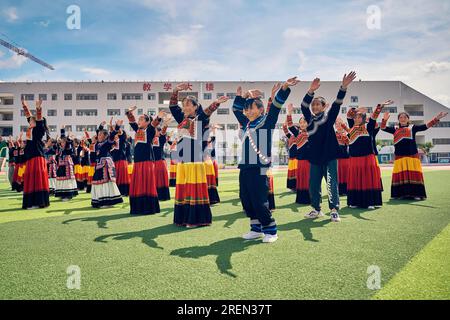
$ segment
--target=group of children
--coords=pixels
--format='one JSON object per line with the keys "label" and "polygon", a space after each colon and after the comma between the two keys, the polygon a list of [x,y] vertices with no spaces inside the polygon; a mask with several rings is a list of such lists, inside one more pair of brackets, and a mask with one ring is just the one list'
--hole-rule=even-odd
{"label": "group of children", "polygon": [[[67,202],[84,190],[91,195],[91,203],[93,208],[105,208],[123,202],[123,197],[129,197],[130,214],[147,215],[160,212],[159,202],[170,200],[169,187],[175,187],[174,224],[186,227],[206,226],[212,223],[211,205],[219,203],[218,184],[218,166],[215,156],[215,125],[210,123],[210,117],[229,97],[222,96],[204,109],[195,96],[187,96],[180,101],[179,92],[188,90],[190,85],[182,83],[175,88],[170,100],[170,115],[162,111],[154,118],[147,115],[134,116],[135,106],[125,113],[134,134],[134,139],[124,130],[123,121],[102,122],[92,138],[86,130],[82,140],[67,134],[63,126],[59,137],[51,138],[46,120],[42,115],[42,101],[36,101],[36,116],[32,115],[26,103],[21,101],[29,124],[25,140],[22,135],[15,141],[10,138],[10,168],[13,172],[11,181],[12,189],[23,193],[23,209],[48,207],[50,194]],[[326,180],[331,221],[339,222],[339,195],[347,195],[348,207],[373,208],[382,205],[382,186],[380,169],[377,161],[375,137],[380,129],[394,135],[395,159],[391,197],[424,199],[426,194],[414,135],[435,125],[447,113],[442,113],[426,125],[410,125],[407,113],[399,114],[399,125],[395,127],[386,126],[390,115],[386,112],[380,125],[376,122],[384,107],[393,101],[388,101],[377,106],[374,112],[368,116],[364,108],[350,109],[347,124],[337,118],[347,90],[356,77],[356,72],[344,76],[335,101],[330,106],[323,97],[316,97],[315,92],[320,88],[320,78],[313,81],[301,104],[302,115],[299,122],[294,124],[292,119],[293,105],[289,104],[283,129],[287,138],[289,153],[287,187],[297,193],[296,203],[309,204],[314,208],[305,217],[316,218],[324,215],[321,210],[321,190],[322,178]],[[276,222],[271,213],[275,207],[271,169],[272,136],[281,110],[293,87],[300,81],[295,77],[274,86],[267,109],[261,99],[262,92],[258,90],[243,91],[239,86],[233,105],[233,112],[241,128],[242,154],[239,164],[240,201],[250,222],[250,231],[242,237],[247,240],[263,238],[263,242],[270,243],[278,239]],[[177,129],[169,138],[167,130],[172,120],[177,121]],[[170,155],[170,165],[168,171],[165,157],[166,147]]]}
{"label": "group of children", "polygon": [[392,180],[391,199],[405,199],[424,200],[426,196],[422,169],[415,138],[417,132],[426,130],[437,124],[448,113],[442,112],[425,125],[411,125],[408,113],[403,112],[398,115],[398,125],[394,127],[386,126],[390,114],[385,112],[381,125],[377,121],[384,107],[392,104],[391,99],[376,106],[374,112],[369,115],[366,108],[350,108],[347,114],[347,125],[338,116],[347,87],[353,80],[355,76],[353,72],[345,76],[336,100],[330,108],[322,97],[314,97],[314,93],[320,86],[320,79],[314,79],[301,105],[302,114],[298,124],[292,123],[293,104],[288,105],[287,118],[283,126],[289,152],[289,161],[287,181],[287,187],[297,193],[296,204],[310,204],[313,210],[304,216],[308,218],[315,218],[323,216],[321,209],[321,181],[324,176],[327,184],[331,221],[339,222],[339,196],[347,195],[347,207],[354,208],[374,209],[382,205],[382,194],[383,188],[380,169],[377,157],[378,153],[376,142],[376,137],[380,130],[394,134],[395,159]]}

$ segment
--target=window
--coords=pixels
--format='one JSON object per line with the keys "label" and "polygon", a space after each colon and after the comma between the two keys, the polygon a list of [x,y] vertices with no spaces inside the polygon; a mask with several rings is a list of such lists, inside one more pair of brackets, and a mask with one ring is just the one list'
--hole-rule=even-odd
{"label": "window", "polygon": [[231,99],[235,99],[236,97],[236,93],[227,93],[227,97],[229,97]]}
{"label": "window", "polygon": [[294,108],[293,113],[294,114],[302,114],[302,112],[301,108]]}
{"label": "window", "polygon": [[88,132],[93,132],[97,130],[97,125],[88,125],[85,127]]}
{"label": "window", "polygon": [[204,93],[203,98],[205,100],[211,100],[212,98],[212,93]]}
{"label": "window", "polygon": [[64,94],[64,100],[67,101],[72,100],[72,94]]}
{"label": "window", "polygon": [[373,107],[367,107],[367,112],[371,114],[372,112],[373,114]]}
{"label": "window", "polygon": [[[34,116],[36,116],[36,110],[30,110],[30,113]],[[24,110],[21,110],[21,116],[24,117],[25,117],[25,113]]]}
{"label": "window", "polygon": [[287,114],[286,109],[281,109],[280,112],[280,114],[286,114],[286,112]]}
{"label": "window", "polygon": [[156,94],[154,93],[148,93],[148,100],[152,101],[156,100]]}
{"label": "window", "polygon": [[137,115],[143,115],[143,109],[137,109]]}
{"label": "window", "polygon": [[72,115],[72,110],[70,109],[65,109],[64,112],[64,116],[69,117],[73,116]]}
{"label": "window", "polygon": [[43,101],[46,101],[47,99],[47,94],[39,94],[39,99]]}
{"label": "window", "polygon": [[358,103],[359,101],[358,96],[351,96],[351,103]]}
{"label": "window", "polygon": [[398,124],[395,122],[389,122],[387,126],[392,127],[394,127]]}
{"label": "window", "polygon": [[72,132],[72,125],[66,125],[65,127],[66,135],[68,132]]}
{"label": "window", "polygon": [[47,112],[47,116],[57,116],[57,110],[53,109],[48,109]]}
{"label": "window", "polygon": [[76,94],[76,100],[97,100],[98,96],[97,94]]}
{"label": "window", "polygon": [[217,93],[216,96],[216,98],[221,98],[219,97],[225,96],[225,93]]}
{"label": "window", "polygon": [[34,94],[22,94],[21,96],[21,100],[22,99],[26,101],[34,101]]}
{"label": "window", "polygon": [[77,109],[76,111],[76,115],[79,116],[97,116],[98,114],[97,110],[93,109]]}
{"label": "window", "polygon": [[57,126],[55,125],[49,125],[48,127],[50,132],[57,132]]}
{"label": "window", "polygon": [[91,132],[96,131],[97,127],[96,125],[77,125],[76,127],[76,131],[79,132],[84,132],[85,128],[88,132]]}
{"label": "window", "polygon": [[117,94],[115,93],[108,93],[107,96],[107,100],[117,100]]}
{"label": "window", "polygon": [[147,115],[152,116],[156,115],[156,110],[154,109],[148,109]]}
{"label": "window", "polygon": [[227,147],[227,142],[223,142],[219,143],[219,148],[226,149]]}
{"label": "window", "polygon": [[432,139],[433,146],[434,145],[450,145],[450,138],[435,138],[437,139]]}
{"label": "window", "polygon": [[120,116],[120,109],[107,109],[107,115],[110,116]]}
{"label": "window", "polygon": [[57,94],[52,94],[52,101],[56,101],[57,99]]}
{"label": "window", "polygon": [[227,108],[218,108],[217,110],[217,114],[220,115],[228,115],[230,112],[231,111]]}
{"label": "window", "polygon": [[0,136],[11,136],[13,133],[13,128],[11,127],[2,127],[4,126],[0,127]]}
{"label": "window", "polygon": [[238,130],[238,124],[227,124],[227,129],[230,130]]}
{"label": "window", "polygon": [[396,113],[398,113],[397,107],[393,106],[389,107],[385,107],[383,110],[383,112]]}
{"label": "window", "polygon": [[26,131],[28,128],[28,126],[20,126],[20,132],[26,132]]}
{"label": "window", "polygon": [[123,93],[122,96],[122,100],[143,100],[143,95],[138,93]]}
{"label": "window", "polygon": [[445,128],[450,127],[450,122],[446,121],[442,121],[435,125],[436,128]]}
{"label": "window", "polygon": [[1,113],[0,111],[0,121],[12,121],[13,119],[13,114],[12,110],[11,112],[6,111],[2,111]]}
{"label": "window", "polygon": [[346,107],[342,107],[341,110],[341,114],[347,114],[347,108]]}

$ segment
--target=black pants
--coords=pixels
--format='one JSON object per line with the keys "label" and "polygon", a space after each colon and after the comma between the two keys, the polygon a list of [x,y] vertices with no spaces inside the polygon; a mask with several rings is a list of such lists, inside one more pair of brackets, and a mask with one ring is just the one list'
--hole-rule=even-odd
{"label": "black pants", "polygon": [[245,168],[240,170],[239,180],[240,186],[240,199],[244,210],[247,216],[252,220],[259,220],[263,227],[273,224],[274,220],[269,209],[268,197],[269,187],[267,175],[267,168],[257,168]]}

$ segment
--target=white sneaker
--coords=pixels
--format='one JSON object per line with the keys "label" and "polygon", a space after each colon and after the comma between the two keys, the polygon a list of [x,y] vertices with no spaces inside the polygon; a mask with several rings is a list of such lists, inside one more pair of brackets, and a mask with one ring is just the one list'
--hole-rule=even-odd
{"label": "white sneaker", "polygon": [[374,206],[370,206],[369,205],[368,210],[375,210],[375,207]]}
{"label": "white sneaker", "polygon": [[262,241],[264,242],[262,243],[272,243],[278,240],[278,235],[275,235],[268,234],[264,235],[264,237]]}
{"label": "white sneaker", "polygon": [[324,216],[322,212],[320,210],[319,212],[315,210],[313,210],[307,214],[304,215],[305,218],[311,219],[315,219],[319,217],[323,217]]}
{"label": "white sneaker", "polygon": [[258,239],[264,236],[264,233],[260,232],[251,231],[241,237],[246,240],[251,240]]}
{"label": "white sneaker", "polygon": [[358,207],[356,206],[349,206],[350,209],[356,209]]}
{"label": "white sneaker", "polygon": [[414,200],[419,201],[423,201],[424,199],[420,197],[415,197]]}
{"label": "white sneaker", "polygon": [[39,207],[37,206],[33,206],[26,209],[28,210],[32,210],[39,209]]}
{"label": "white sneaker", "polygon": [[62,198],[61,201],[63,202],[67,202],[71,200],[68,198]]}
{"label": "white sneaker", "polygon": [[334,222],[340,222],[341,220],[338,213],[334,211],[335,212],[331,212],[331,221]]}

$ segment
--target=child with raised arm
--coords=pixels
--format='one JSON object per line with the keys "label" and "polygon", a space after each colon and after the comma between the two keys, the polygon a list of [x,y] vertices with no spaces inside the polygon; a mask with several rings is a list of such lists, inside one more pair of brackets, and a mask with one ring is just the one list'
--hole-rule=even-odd
{"label": "child with raised arm", "polygon": [[159,201],[166,201],[170,200],[169,180],[169,176],[166,163],[164,151],[164,147],[167,141],[167,130],[168,126],[172,120],[171,116],[169,114],[164,121],[161,127],[157,127],[156,130],[155,136],[153,140],[153,150],[155,158],[155,167],[156,185],[158,196]]}
{"label": "child with raised arm", "polygon": [[307,130],[308,124],[302,115],[299,119],[299,127],[295,126],[292,121],[293,104],[289,104],[287,110],[287,124],[295,139],[294,143],[296,151],[295,155],[297,163],[296,178],[296,204],[311,204],[309,189],[310,173],[309,150],[309,136]]}
{"label": "child with raised arm", "polygon": [[420,125],[415,125],[411,124],[408,112],[403,112],[398,115],[398,126],[387,126],[390,115],[387,111],[384,115],[381,126],[381,130],[393,134],[394,138],[395,156],[394,167],[392,177],[391,198],[396,199],[408,198],[407,199],[423,200],[427,198],[425,187],[422,168],[418,152],[416,140],[416,133],[427,130],[435,125],[449,113],[441,112],[432,120],[426,124]]}
{"label": "child with raised arm", "polygon": [[373,142],[373,136],[375,133],[376,121],[380,113],[385,106],[393,103],[389,100],[382,104],[378,104],[366,125],[366,114],[365,110],[356,113],[350,126],[349,137],[349,150],[350,156],[347,189],[347,203],[350,208],[364,208],[373,209],[382,206],[382,196],[381,173],[376,158]]}
{"label": "child with raised arm", "polygon": [[42,140],[48,131],[45,118],[42,115],[42,100],[36,101],[36,116],[32,116],[24,100],[22,100],[22,105],[29,124],[29,127],[26,132],[26,142],[24,150],[24,154],[26,161],[26,168],[23,177],[23,199],[22,208],[25,209],[43,208],[49,206],[49,183],[45,157],[44,154],[44,144]]}
{"label": "child with raised arm", "polygon": [[207,145],[207,141],[206,136],[208,129],[211,114],[216,111],[220,104],[225,103],[229,98],[224,96],[220,97],[207,108],[203,109],[195,96],[188,96],[182,100],[182,106],[180,107],[178,101],[180,91],[188,90],[189,85],[185,83],[178,85],[173,92],[170,102],[170,110],[174,118],[178,124],[178,135],[180,138],[177,143],[177,167],[174,221],[176,225],[189,227],[206,226],[212,224],[212,217],[208,192],[206,172],[206,167],[204,161],[204,151]]}
{"label": "child with raised arm", "polygon": [[130,214],[145,215],[152,215],[160,212],[160,208],[156,186],[155,167],[155,159],[152,145],[155,134],[155,128],[159,125],[165,112],[160,112],[154,121],[147,115],[140,115],[137,121],[133,113],[137,108],[136,106],[128,110],[127,115],[130,125],[135,132],[134,161],[133,170],[131,179],[129,200],[130,198]]}
{"label": "child with raised arm", "polygon": [[240,86],[237,93],[233,106],[233,111],[242,129],[242,156],[238,166],[240,170],[239,180],[240,192],[240,197],[243,208],[250,221],[250,232],[242,236],[247,240],[263,238],[263,243],[270,243],[274,242],[278,239],[276,223],[269,208],[268,197],[269,188],[267,175],[267,171],[271,165],[271,158],[272,136],[281,109],[290,94],[290,87],[300,83],[296,76],[286,81],[276,95],[273,101],[268,113],[264,115],[264,105],[260,98],[261,94],[260,90],[251,90],[243,94]]}
{"label": "child with raised arm", "polygon": [[123,200],[119,190],[116,184],[116,171],[112,157],[110,152],[113,145],[115,143],[114,138],[121,126],[123,121],[118,121],[114,130],[108,133],[106,129],[99,130],[97,134],[97,141],[95,145],[95,152],[96,162],[95,171],[92,179],[91,198],[91,205],[95,208],[107,208],[119,203],[123,203]]}
{"label": "child with raised arm", "polygon": [[328,105],[326,101],[323,97],[314,97],[315,91],[319,89],[320,85],[320,79],[316,78],[312,83],[301,105],[302,112],[308,124],[309,139],[310,147],[310,181],[309,188],[313,210],[304,217],[313,219],[323,216],[321,209],[321,189],[322,179],[325,178],[327,182],[328,196],[328,200],[330,211],[331,221],[336,222],[340,221],[339,213],[338,174],[337,158],[339,151],[339,147],[334,129],[334,125],[346,94],[347,88],[356,78],[356,72],[351,72],[344,76],[336,99],[328,110]]}

